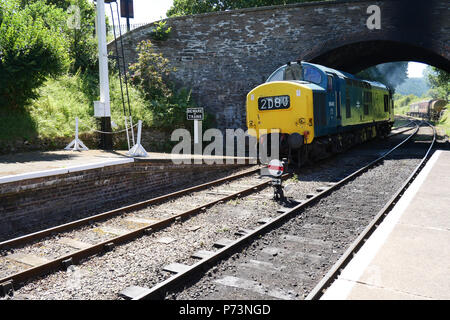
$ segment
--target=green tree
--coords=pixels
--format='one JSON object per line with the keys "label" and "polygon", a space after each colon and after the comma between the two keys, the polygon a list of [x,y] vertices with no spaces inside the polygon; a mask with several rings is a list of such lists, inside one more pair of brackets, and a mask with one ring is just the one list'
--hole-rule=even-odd
{"label": "green tree", "polygon": [[444,99],[448,101],[450,97],[450,73],[435,67],[428,66],[424,72],[426,78],[431,87],[428,93],[431,97]]}
{"label": "green tree", "polygon": [[278,5],[282,5],[294,3],[318,1],[321,0],[174,0],[172,7],[168,10],[166,14],[168,17],[179,16],[204,13],[238,9],[256,7]]}
{"label": "green tree", "polygon": [[[179,126],[186,127],[192,125],[185,119],[186,108],[195,106],[191,96],[191,91],[185,88],[179,90],[175,90],[174,86],[169,80],[169,75],[177,69],[170,67],[169,60],[162,55],[154,50],[153,45],[150,40],[144,40],[137,46],[138,56],[137,62],[130,66],[131,75],[131,82],[139,88],[143,94],[153,115],[153,120],[154,126],[163,129],[172,129]],[[207,114],[205,127],[209,126],[210,120]]]}
{"label": "green tree", "polygon": [[66,38],[68,44],[67,48],[71,61],[69,72],[74,75],[77,71],[86,72],[96,75],[98,74],[98,56],[97,42],[95,38],[95,28],[96,10],[92,1],[86,0],[20,0],[28,4],[32,3],[43,2],[50,6],[55,6],[63,10],[66,15],[66,22],[62,30],[63,34]]}
{"label": "green tree", "polygon": [[47,77],[61,74],[66,71],[70,63],[70,59],[67,49],[67,40],[60,32],[65,29],[66,16],[62,9],[47,5],[42,1],[33,2],[23,6],[20,0],[0,0],[0,108],[17,108],[22,106],[32,98],[37,97],[36,89],[41,86]]}

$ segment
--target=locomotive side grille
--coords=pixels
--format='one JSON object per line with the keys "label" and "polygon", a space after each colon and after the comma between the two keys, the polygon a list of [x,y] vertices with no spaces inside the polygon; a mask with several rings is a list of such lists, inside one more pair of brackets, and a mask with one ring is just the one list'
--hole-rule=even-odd
{"label": "locomotive side grille", "polygon": [[314,116],[314,120],[315,126],[326,126],[327,124],[326,107],[326,96],[324,92],[313,92],[313,102]]}

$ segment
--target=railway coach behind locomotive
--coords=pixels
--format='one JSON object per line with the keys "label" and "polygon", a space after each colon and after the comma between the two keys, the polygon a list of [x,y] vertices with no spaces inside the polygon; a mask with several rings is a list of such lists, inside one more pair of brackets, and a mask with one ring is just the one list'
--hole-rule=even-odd
{"label": "railway coach behind locomotive", "polygon": [[256,87],[248,93],[246,102],[247,124],[250,133],[254,132],[261,146],[270,150],[271,134],[277,134],[280,144],[280,155],[289,157],[289,162],[303,163],[308,159],[313,161],[324,158],[330,154],[340,152],[354,145],[378,136],[386,136],[390,131],[394,121],[392,93],[385,85],[377,82],[361,80],[350,74],[315,64],[304,62],[293,62],[282,66],[272,73],[266,82]]}
{"label": "railway coach behind locomotive", "polygon": [[446,107],[447,102],[446,100],[438,99],[430,99],[432,100],[421,101],[410,105],[410,111],[406,114],[415,117],[419,117],[430,120],[439,120],[442,114],[445,110],[445,105]]}

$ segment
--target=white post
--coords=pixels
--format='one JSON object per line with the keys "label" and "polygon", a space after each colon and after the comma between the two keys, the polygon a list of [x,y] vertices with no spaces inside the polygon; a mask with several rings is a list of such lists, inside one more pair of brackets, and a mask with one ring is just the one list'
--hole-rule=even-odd
{"label": "white post", "polygon": [[[78,137],[79,129],[78,131],[78,126],[79,120],[77,116],[75,119],[75,139],[65,147],[65,150],[79,151],[84,150],[89,150],[84,144]],[[73,145],[73,149],[72,147]]]}
{"label": "white post", "polygon": [[140,120],[138,120],[138,128],[137,139],[136,143],[132,148],[127,154],[134,157],[136,156],[140,156],[144,157],[147,156],[147,153],[141,144],[141,137],[142,125],[142,121]]}
{"label": "white post", "polygon": [[194,120],[194,143],[197,144],[198,142],[199,120]]}
{"label": "white post", "polygon": [[108,75],[108,60],[107,51],[106,36],[105,13],[105,9],[104,0],[97,0],[97,33],[98,39],[99,61],[99,70],[100,92],[100,101],[104,106],[104,117],[111,117],[110,108],[109,80]]}
{"label": "white post", "polygon": [[138,120],[138,127],[137,140],[137,144],[140,144],[141,140],[141,135],[142,121],[140,120]]}

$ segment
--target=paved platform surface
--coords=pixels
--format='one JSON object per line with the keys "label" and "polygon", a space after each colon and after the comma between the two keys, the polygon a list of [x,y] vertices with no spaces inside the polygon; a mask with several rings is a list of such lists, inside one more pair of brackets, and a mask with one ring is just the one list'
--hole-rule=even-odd
{"label": "paved platform surface", "polygon": [[77,151],[64,150],[60,151],[38,152],[31,152],[0,156],[0,178],[3,178],[18,175],[25,175],[31,173],[50,171],[57,173],[59,169],[82,167],[90,168],[88,166],[102,163],[111,165],[136,161],[167,161],[187,159],[193,159],[192,162],[196,159],[206,160],[217,159],[231,159],[235,160],[240,159],[248,160],[248,158],[211,156],[193,155],[174,155],[167,153],[161,153],[149,152],[147,157],[132,158],[127,156],[125,150],[115,151],[90,150],[86,151]]}
{"label": "paved platform surface", "polygon": [[343,271],[339,277],[324,294],[322,299],[387,299],[391,300],[422,299],[450,299],[450,151],[436,151],[425,167],[408,189],[405,194]]}
{"label": "paved platform surface", "polygon": [[30,152],[0,156],[0,176],[4,176],[22,174],[31,172],[65,168],[72,166],[83,165],[93,163],[121,159],[125,158],[125,152],[120,151],[116,152],[109,152],[98,150],[90,150],[88,151],[61,151],[39,152]]}

